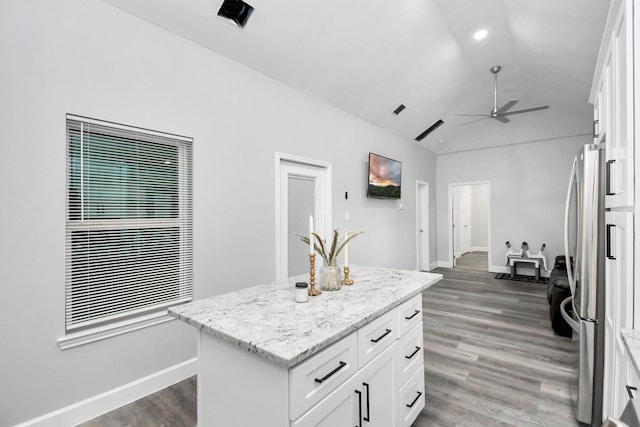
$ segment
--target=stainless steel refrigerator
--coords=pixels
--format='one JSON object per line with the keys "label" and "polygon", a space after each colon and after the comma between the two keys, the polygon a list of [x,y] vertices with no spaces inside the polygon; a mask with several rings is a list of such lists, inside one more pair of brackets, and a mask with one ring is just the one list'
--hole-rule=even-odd
{"label": "stainless steel refrigerator", "polygon": [[573,393],[577,421],[589,425],[600,427],[602,415],[602,389],[604,349],[604,198],[605,189],[604,174],[604,151],[602,145],[589,144],[583,147],[578,153],[573,164],[567,196],[565,218],[565,255],[567,259],[567,272],[572,295],[562,303],[561,310],[563,316],[573,329],[573,339],[577,353],[577,369]]}

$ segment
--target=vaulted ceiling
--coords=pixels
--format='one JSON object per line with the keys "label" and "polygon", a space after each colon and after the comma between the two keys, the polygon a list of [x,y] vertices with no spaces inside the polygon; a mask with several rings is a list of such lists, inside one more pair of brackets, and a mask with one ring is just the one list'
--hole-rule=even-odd
{"label": "vaulted ceiling", "polygon": [[[442,153],[544,139],[561,139],[567,136],[588,134],[591,130],[592,111],[588,99],[597,55],[610,0],[246,0],[255,9],[243,29],[216,15],[223,0],[102,0],[173,32],[298,90],[411,141],[440,118],[445,123],[420,142],[414,142],[438,153]],[[476,118],[456,115],[460,113],[489,114],[494,104],[494,76],[489,70],[494,65],[502,65],[498,78],[498,107],[513,98],[519,100],[512,110],[548,105],[550,109],[509,116],[511,122],[505,124],[490,118],[466,125],[460,125]],[[476,42],[472,35],[482,28],[489,32],[485,39]],[[407,108],[397,116],[392,112],[402,103]]]}

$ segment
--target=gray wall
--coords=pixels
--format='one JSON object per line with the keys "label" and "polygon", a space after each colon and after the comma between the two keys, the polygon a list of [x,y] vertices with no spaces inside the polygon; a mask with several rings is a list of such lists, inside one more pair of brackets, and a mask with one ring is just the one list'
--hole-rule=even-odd
{"label": "gray wall", "polygon": [[471,247],[477,249],[488,249],[488,243],[489,239],[488,230],[488,219],[489,197],[488,191],[489,189],[489,184],[470,185],[471,191]]}
{"label": "gray wall", "polygon": [[[12,425],[72,404],[188,360],[196,355],[195,336],[190,328],[175,321],[64,351],[58,349],[56,342],[64,333],[65,167],[65,112],[194,137],[195,297],[201,298],[275,279],[275,152],[280,152],[330,162],[333,169],[333,225],[343,230],[368,230],[349,245],[352,263],[412,269],[416,268],[416,179],[428,182],[435,188],[435,156],[412,142],[406,142],[187,41],[96,0],[35,1],[7,0],[0,3],[0,91],[3,103],[0,118],[0,174],[1,190],[0,217],[3,222],[0,251],[3,296],[0,300],[0,335],[3,341],[0,362],[0,425]],[[366,199],[366,160],[369,150],[403,161],[403,211],[396,201]],[[435,191],[432,192],[431,236],[435,236]],[[436,254],[435,238],[430,253]],[[351,220],[343,221],[347,209]]]}
{"label": "gray wall", "polygon": [[547,244],[547,261],[552,264],[555,256],[564,253],[563,233],[565,198],[573,159],[580,146],[591,142],[590,136],[586,135],[477,150],[439,155],[437,160],[436,197],[438,232],[437,236],[438,262],[441,266],[451,263],[448,236],[448,184],[490,181],[490,235],[489,242],[491,253],[490,265],[495,272],[504,267],[505,241],[509,240],[518,244],[525,240],[530,244],[531,252],[536,254],[542,242]]}

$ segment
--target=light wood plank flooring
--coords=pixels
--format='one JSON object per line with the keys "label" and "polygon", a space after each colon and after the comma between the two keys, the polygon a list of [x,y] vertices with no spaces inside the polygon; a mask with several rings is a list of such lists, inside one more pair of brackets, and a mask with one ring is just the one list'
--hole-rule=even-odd
{"label": "light wood plank flooring", "polygon": [[[412,427],[465,426],[575,426],[570,399],[569,384],[575,359],[569,339],[555,336],[550,326],[544,285],[493,279],[495,274],[487,272],[487,253],[471,253],[459,258],[456,269],[438,269],[433,271],[444,274],[444,279],[423,293],[424,319],[426,406]],[[87,427],[135,426],[194,427],[196,420],[196,378],[192,377],[175,385],[104,415],[81,425]]]}
{"label": "light wood plank flooring", "polygon": [[549,323],[549,306],[546,300],[546,285],[494,279],[495,273],[488,273],[486,253],[472,253],[460,257],[457,268],[434,270],[444,275],[444,279],[426,291],[423,298],[424,319],[426,407],[415,422],[413,427],[456,426],[579,426],[574,418],[570,395],[570,384],[576,358],[571,340],[554,335]]}

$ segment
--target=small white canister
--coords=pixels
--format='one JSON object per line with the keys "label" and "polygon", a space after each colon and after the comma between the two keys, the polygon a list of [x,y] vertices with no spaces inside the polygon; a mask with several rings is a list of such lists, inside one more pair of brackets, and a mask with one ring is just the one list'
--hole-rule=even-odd
{"label": "small white canister", "polygon": [[297,282],[295,285],[295,301],[300,303],[305,302],[307,302],[309,297],[308,294],[308,284],[305,282]]}

